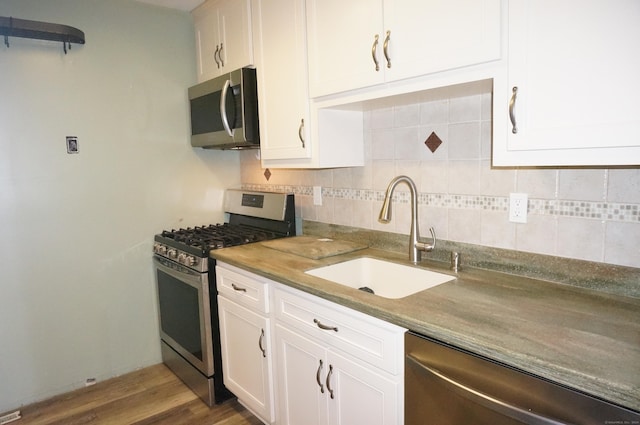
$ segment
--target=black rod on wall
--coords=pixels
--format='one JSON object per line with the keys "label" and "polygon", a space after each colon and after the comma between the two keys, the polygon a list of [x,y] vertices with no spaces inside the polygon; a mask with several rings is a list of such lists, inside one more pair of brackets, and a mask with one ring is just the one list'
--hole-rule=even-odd
{"label": "black rod on wall", "polygon": [[56,41],[62,42],[65,55],[67,52],[67,45],[71,49],[71,43],[85,44],[85,37],[84,32],[76,28],[65,25],[6,17],[0,16],[0,35],[4,35],[4,43],[9,48],[9,37],[16,37]]}

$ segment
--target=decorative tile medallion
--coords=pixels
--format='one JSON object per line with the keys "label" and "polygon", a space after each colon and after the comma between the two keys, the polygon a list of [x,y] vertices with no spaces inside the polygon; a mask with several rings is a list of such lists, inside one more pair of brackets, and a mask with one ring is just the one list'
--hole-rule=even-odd
{"label": "decorative tile medallion", "polygon": [[432,153],[434,153],[443,142],[442,141],[435,133],[436,132],[432,132],[429,137],[425,140],[425,144]]}

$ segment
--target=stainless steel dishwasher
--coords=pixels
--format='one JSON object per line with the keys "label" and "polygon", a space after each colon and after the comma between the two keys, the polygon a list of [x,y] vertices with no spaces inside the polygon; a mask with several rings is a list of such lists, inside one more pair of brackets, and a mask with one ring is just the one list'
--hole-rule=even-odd
{"label": "stainless steel dishwasher", "polygon": [[405,338],[405,425],[494,425],[527,424],[535,425],[568,424],[625,424],[629,425],[640,424],[640,413],[626,409],[512,368],[409,331]]}

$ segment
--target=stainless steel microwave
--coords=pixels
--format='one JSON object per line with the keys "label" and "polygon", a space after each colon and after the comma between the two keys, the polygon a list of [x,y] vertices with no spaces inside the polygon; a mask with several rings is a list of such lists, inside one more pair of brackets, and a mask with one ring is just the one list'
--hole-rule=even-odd
{"label": "stainless steel microwave", "polygon": [[188,88],[190,107],[191,131],[191,146],[212,149],[238,149],[259,148],[259,127],[256,70],[249,68],[242,68]]}

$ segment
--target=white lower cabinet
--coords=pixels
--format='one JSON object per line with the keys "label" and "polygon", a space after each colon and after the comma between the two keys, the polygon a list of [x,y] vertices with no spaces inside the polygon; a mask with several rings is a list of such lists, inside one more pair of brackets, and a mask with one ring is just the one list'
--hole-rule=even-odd
{"label": "white lower cabinet", "polygon": [[[277,288],[274,295],[275,333],[279,419],[278,423],[285,425],[307,424],[312,425],[388,425],[404,423],[404,371],[403,366],[404,354],[403,335],[406,330],[309,295],[292,290]],[[371,358],[378,359],[378,367],[366,361],[366,351]]]}
{"label": "white lower cabinet", "polygon": [[263,280],[254,280],[237,269],[231,269],[218,266],[216,270],[217,276],[218,297],[224,384],[239,400],[244,405],[264,422],[268,424],[275,424],[275,407],[273,385],[273,353],[271,341],[271,319],[268,315],[268,283]]}
{"label": "white lower cabinet", "polygon": [[278,378],[280,419],[279,423],[289,425],[301,424],[310,425],[336,424],[347,425],[401,424],[401,412],[402,404],[399,396],[402,380],[384,376],[369,366],[332,350],[302,334],[277,323],[275,334],[279,375]]}
{"label": "white lower cabinet", "polygon": [[266,424],[299,425],[400,425],[404,423],[404,337],[405,329],[226,264],[218,262],[216,266],[224,382],[227,387],[234,395]]}
{"label": "white lower cabinet", "polygon": [[278,376],[278,393],[279,423],[290,425],[300,424],[311,425],[319,425],[328,423],[327,414],[327,403],[325,381],[327,371],[326,348],[315,342],[279,324],[275,325],[275,334],[277,359],[279,371]]}

